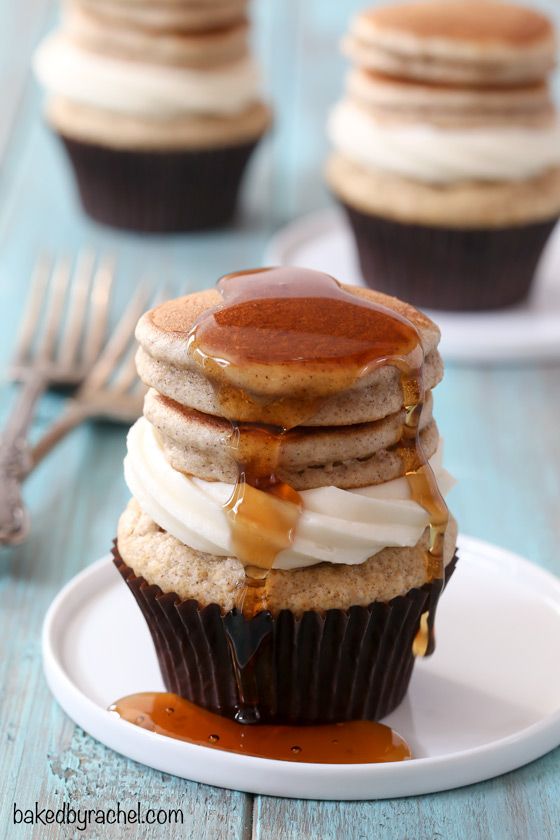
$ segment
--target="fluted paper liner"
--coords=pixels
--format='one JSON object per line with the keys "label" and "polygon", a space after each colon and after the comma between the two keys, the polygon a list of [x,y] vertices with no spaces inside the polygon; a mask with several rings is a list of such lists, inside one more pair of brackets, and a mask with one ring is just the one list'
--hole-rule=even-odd
{"label": "fluted paper liner", "polygon": [[361,270],[366,284],[372,288],[406,300],[416,306],[444,310],[488,310],[509,306],[522,300],[528,295],[543,250],[556,224],[557,219],[510,227],[479,229],[442,227],[403,223],[361,212],[350,206],[343,205],[354,234]]}
{"label": "fluted paper liner", "polygon": [[[115,545],[113,552],[115,565],[137,601],[151,632],[166,689],[214,712],[233,718],[241,705],[227,634],[235,635],[238,652],[247,641],[247,650],[253,650],[255,638],[264,640],[258,647],[251,676],[253,695],[262,722],[309,724],[358,719],[378,720],[390,713],[404,699],[414,664],[412,646],[423,613],[428,609],[433,617],[441,589],[441,581],[434,581],[385,603],[376,602],[366,607],[356,606],[346,610],[307,611],[299,617],[285,609],[275,616],[266,611],[249,620],[235,610],[225,613],[215,604],[202,607],[194,600],[181,600],[176,593],[163,593],[158,586],[149,584],[124,563]],[[454,570],[456,555],[446,569],[446,584]]]}
{"label": "fluted paper liner", "polygon": [[115,149],[60,136],[74,170],[83,209],[93,219],[113,227],[146,232],[181,232],[219,227],[230,222],[234,214],[243,173],[258,140],[229,147],[183,151],[169,150],[160,151]]}

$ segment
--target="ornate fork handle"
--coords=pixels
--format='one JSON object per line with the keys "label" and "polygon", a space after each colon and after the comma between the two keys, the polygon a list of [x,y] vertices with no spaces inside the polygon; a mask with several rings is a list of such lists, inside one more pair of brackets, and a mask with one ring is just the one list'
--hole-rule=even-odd
{"label": "ornate fork handle", "polygon": [[27,440],[27,433],[35,404],[45,389],[45,378],[41,373],[37,372],[25,382],[22,392],[13,409],[5,431],[0,441],[0,545],[14,545],[23,541],[29,532],[29,518],[22,497],[22,482],[32,466],[31,452]]}
{"label": "ornate fork handle", "polygon": [[0,448],[0,544],[7,545],[16,545],[25,539],[29,530],[29,517],[23,501],[21,492],[23,479],[29,468],[30,459],[28,446],[24,438]]}

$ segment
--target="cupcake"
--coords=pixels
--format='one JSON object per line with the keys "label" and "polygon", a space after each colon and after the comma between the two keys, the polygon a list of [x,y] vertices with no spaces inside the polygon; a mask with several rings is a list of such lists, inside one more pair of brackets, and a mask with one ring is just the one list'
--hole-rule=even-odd
{"label": "cupcake", "polygon": [[367,10],[356,16],[342,47],[352,63],[345,96],[330,113],[328,132],[334,150],[327,165],[327,182],[345,210],[353,232],[364,280],[373,288],[401,296],[419,306],[451,310],[488,310],[516,303],[528,294],[538,261],[560,213],[560,125],[549,93],[548,76],[554,64],[554,34],[551,22],[538,11],[491,0],[432,0]]}
{"label": "cupcake", "polygon": [[244,722],[267,721],[306,723],[382,718],[398,705],[405,695],[416,655],[429,655],[433,649],[433,626],[437,601],[455,566],[456,526],[442,499],[453,481],[442,465],[438,430],[432,415],[432,390],[443,376],[438,327],[411,306],[377,292],[346,286],[319,272],[286,268],[244,272],[224,277],[218,287],[161,304],[144,315],[137,326],[139,376],[148,387],[143,415],[129,431],[124,475],[133,497],[119,520],[114,560],[144,615],[156,649],[166,689],[209,710]]}
{"label": "cupcake", "polygon": [[249,52],[246,0],[188,0],[150,3],[142,0],[70,0],[64,7],[61,27],[41,43],[35,57],[36,75],[47,90],[46,119],[61,138],[74,170],[83,208],[90,217],[108,225],[140,231],[169,232],[211,228],[229,223],[234,213],[242,176],[252,152],[270,124],[270,111],[261,98],[259,72]]}

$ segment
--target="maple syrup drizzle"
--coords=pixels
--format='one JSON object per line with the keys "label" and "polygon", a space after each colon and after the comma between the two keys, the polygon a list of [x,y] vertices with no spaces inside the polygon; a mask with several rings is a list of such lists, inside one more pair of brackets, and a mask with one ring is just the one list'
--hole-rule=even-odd
{"label": "maple syrup drizzle", "polygon": [[241,559],[245,568],[246,585],[239,590],[236,607],[241,611],[254,616],[259,612],[266,609],[266,577],[277,555],[292,544],[302,505],[301,497],[291,486],[278,480],[275,473],[278,465],[284,436],[288,430],[232,423],[232,433],[228,444],[238,465],[238,478],[231,496],[224,507],[231,529],[235,555]]}
{"label": "maple syrup drizzle", "polygon": [[[441,591],[445,581],[444,547],[445,534],[448,522],[448,511],[447,506],[440,492],[433,472],[426,458],[421,445],[419,424],[425,397],[422,366],[414,369],[399,362],[395,362],[401,373],[401,385],[405,410],[405,420],[400,441],[396,449],[403,464],[412,499],[425,509],[429,516],[429,542],[425,557],[427,579]],[[413,643],[413,652],[415,656],[425,656],[432,653],[435,645],[433,625],[435,615],[429,610],[422,614],[419,627]]]}
{"label": "maple syrup drizzle", "polygon": [[109,710],[125,720],[147,730],[202,746],[271,759],[300,762],[345,764],[350,763],[372,763],[402,761],[412,758],[410,748],[402,737],[385,725],[369,721],[360,721],[310,726],[269,725],[247,726],[203,709],[172,693],[146,692],[124,697],[112,705]]}

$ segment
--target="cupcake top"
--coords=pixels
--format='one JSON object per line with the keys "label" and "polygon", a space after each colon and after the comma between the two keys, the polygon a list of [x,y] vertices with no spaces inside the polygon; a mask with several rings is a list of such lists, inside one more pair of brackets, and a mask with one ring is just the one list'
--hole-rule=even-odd
{"label": "cupcake top", "polygon": [[214,0],[203,4],[191,1],[151,3],[128,0],[69,0],[65,5],[61,26],[40,45],[35,57],[35,68],[39,79],[48,92],[47,113],[50,122],[63,134],[76,138],[116,146],[173,147],[221,145],[244,141],[263,132],[269,121],[268,109],[262,103],[260,73],[249,51],[246,0]]}
{"label": "cupcake top", "polygon": [[431,390],[442,377],[438,328],[425,316],[406,304],[375,292],[344,286],[325,274],[301,269],[271,269],[244,272],[224,277],[216,290],[200,292],[160,305],[144,315],[137,326],[139,375],[149,387],[143,415],[129,434],[125,473],[129,488],[144,514],[191,551],[222,557],[234,557],[244,565],[288,570],[324,563],[358,565],[389,546],[415,546],[434,515],[443,516],[436,484],[429,484],[435,500],[431,512],[414,500],[406,475],[428,460],[444,493],[452,484],[442,465],[438,431],[432,416]]}

